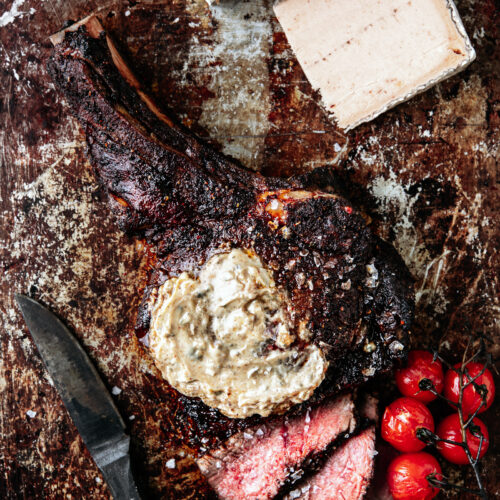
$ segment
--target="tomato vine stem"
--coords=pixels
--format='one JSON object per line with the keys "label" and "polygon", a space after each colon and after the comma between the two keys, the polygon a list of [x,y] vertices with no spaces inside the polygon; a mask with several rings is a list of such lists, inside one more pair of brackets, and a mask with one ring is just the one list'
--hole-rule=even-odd
{"label": "tomato vine stem", "polygon": [[[476,384],[476,380],[483,375],[486,369],[491,363],[491,356],[486,351],[483,337],[479,337],[479,345],[473,354],[467,357],[473,344],[473,337],[469,336],[459,368],[454,366],[441,356],[438,352],[434,350],[434,360],[438,359],[446,366],[457,373],[459,380],[459,395],[458,402],[452,401],[443,395],[437,392],[432,381],[424,378],[418,383],[421,391],[427,390],[456,408],[459,418],[462,442],[456,442],[441,438],[427,429],[422,428],[417,430],[417,437],[427,444],[436,446],[440,442],[460,446],[464,451],[473,470],[478,489],[473,489],[451,483],[445,476],[440,479],[433,474],[426,478],[432,486],[444,489],[453,489],[477,495],[484,500],[488,500],[488,495],[484,487],[479,469],[479,463],[482,449],[485,438],[478,426],[474,425],[474,419],[481,409],[487,405],[487,399],[488,389],[483,385]],[[481,403],[473,414],[464,419],[463,406],[464,391],[470,384],[474,386],[481,399]],[[475,361],[481,357],[485,361],[481,370],[475,376],[471,376],[467,368],[468,364]],[[479,445],[477,453],[474,457],[467,442],[466,435],[467,430],[475,437],[479,438]]]}

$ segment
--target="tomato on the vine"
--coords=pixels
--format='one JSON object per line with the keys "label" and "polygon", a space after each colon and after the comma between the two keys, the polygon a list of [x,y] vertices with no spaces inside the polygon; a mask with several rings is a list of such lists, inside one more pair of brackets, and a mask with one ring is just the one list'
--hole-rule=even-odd
{"label": "tomato on the vine", "polygon": [[396,383],[399,390],[404,396],[412,397],[426,404],[434,400],[437,396],[428,390],[424,391],[420,389],[419,384],[422,379],[427,379],[432,382],[436,391],[440,394],[443,388],[443,382],[444,376],[441,362],[438,359],[434,360],[433,354],[424,350],[414,350],[409,353],[407,367],[396,370],[395,375]]}
{"label": "tomato on the vine", "polygon": [[[480,363],[468,363],[466,369],[469,377],[464,373],[462,377],[462,384],[464,385],[477,376],[474,382],[483,390],[487,389],[486,398],[486,405],[481,406],[478,413],[481,413],[491,406],[495,396],[495,387],[493,377],[490,371],[486,368],[482,374],[478,376],[484,368],[484,364]],[[454,403],[458,403],[460,391],[460,375],[454,370],[461,368],[461,363],[455,365],[453,369],[449,369],[445,375],[444,388],[444,396]],[[481,395],[472,383],[463,389],[462,404],[462,409],[464,416],[471,415],[479,408],[482,402]]]}
{"label": "tomato on the vine", "polygon": [[395,500],[429,500],[435,497],[440,490],[430,484],[428,478],[433,476],[440,481],[441,477],[441,468],[437,460],[431,455],[425,452],[411,453],[401,455],[394,459],[389,466],[387,479],[390,491]]}
{"label": "tomato on the vine", "polygon": [[[473,459],[476,459],[479,451],[480,439],[479,432],[484,437],[481,447],[479,458],[483,457],[487,450],[489,445],[489,435],[485,424],[476,417],[466,431],[466,440]],[[458,443],[462,443],[462,436],[459,414],[452,414],[447,417],[438,425],[437,434],[440,439],[444,439]],[[439,441],[437,447],[442,456],[452,463],[462,465],[468,464],[469,460],[464,449],[460,445],[456,445]]]}
{"label": "tomato on the vine", "polygon": [[387,407],[384,413],[382,421],[381,430],[382,438],[388,442],[398,450],[404,452],[415,452],[421,450],[427,445],[417,437],[416,433],[419,428],[426,428],[433,432],[434,430],[434,421],[430,412],[424,404],[414,398],[403,397],[396,400]]}

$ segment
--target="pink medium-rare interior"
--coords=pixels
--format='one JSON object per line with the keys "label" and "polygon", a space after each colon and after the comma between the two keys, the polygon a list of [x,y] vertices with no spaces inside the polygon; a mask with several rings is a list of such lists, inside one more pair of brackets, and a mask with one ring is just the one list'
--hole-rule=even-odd
{"label": "pink medium-rare interior", "polygon": [[375,427],[370,427],[356,436],[351,438],[330,456],[323,468],[304,485],[302,485],[300,498],[311,500],[357,500],[363,497],[372,475],[375,450]]}
{"label": "pink medium-rare interior", "polygon": [[[342,433],[352,431],[354,423],[353,412],[353,402],[349,396],[342,396],[298,417],[294,417],[287,422],[284,418],[274,423],[264,430],[247,431],[245,435],[254,436],[254,441],[240,455],[231,454],[229,460],[221,462],[215,473],[207,478],[220,498],[230,500],[250,498],[255,499],[267,499],[275,496],[294,466],[298,466],[312,452],[322,450]],[[207,470],[205,457],[198,462],[202,471]]]}

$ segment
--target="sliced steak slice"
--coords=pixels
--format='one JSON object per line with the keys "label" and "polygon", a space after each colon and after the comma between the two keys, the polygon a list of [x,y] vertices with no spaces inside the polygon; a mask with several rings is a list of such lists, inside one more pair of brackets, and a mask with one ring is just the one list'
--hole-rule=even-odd
{"label": "sliced steak slice", "polygon": [[375,450],[375,427],[373,425],[351,438],[332,454],[320,471],[288,494],[284,499],[289,500],[299,499],[304,500],[357,500],[363,498],[373,473]]}
{"label": "sliced steak slice", "polygon": [[260,426],[248,429],[233,436],[221,447],[210,452],[198,460],[198,465],[210,484],[221,499],[234,500],[247,499],[260,500],[273,498],[287,479],[289,474],[307,458],[326,449],[328,445],[344,434],[352,432],[355,426],[354,407],[351,395],[343,395],[303,414],[289,419],[283,415]]}

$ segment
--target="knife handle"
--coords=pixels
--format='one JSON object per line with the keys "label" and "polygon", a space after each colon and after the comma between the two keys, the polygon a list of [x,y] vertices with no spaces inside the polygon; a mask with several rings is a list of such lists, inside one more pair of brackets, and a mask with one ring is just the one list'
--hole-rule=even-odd
{"label": "knife handle", "polygon": [[141,500],[134,480],[131,472],[130,463],[130,458],[128,453],[114,461],[101,467],[101,471],[112,494],[114,500]]}

